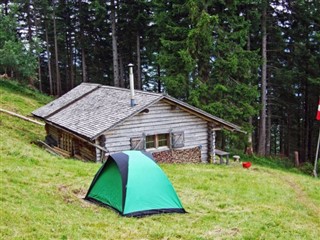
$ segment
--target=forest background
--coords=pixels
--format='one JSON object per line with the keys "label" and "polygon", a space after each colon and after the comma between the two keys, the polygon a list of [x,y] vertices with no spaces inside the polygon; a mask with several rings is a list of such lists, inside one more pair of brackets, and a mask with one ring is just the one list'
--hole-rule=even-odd
{"label": "forest background", "polygon": [[17,0],[13,1],[5,0],[0,2],[0,73],[3,78],[9,78],[28,83],[32,87],[50,95],[60,96],[82,82],[91,82],[128,88],[128,63],[135,64],[135,89],[166,93],[202,109],[212,114],[242,126],[248,134],[221,133],[217,145],[226,150],[234,148],[243,150],[251,148],[260,155],[266,156],[273,155],[291,157],[295,151],[299,152],[300,161],[312,162],[315,156],[320,124],[315,118],[318,106],[320,87],[320,2],[316,0],[277,0],[238,0],[234,1],[222,0],[183,0],[138,0],[134,1],[124,0]]}

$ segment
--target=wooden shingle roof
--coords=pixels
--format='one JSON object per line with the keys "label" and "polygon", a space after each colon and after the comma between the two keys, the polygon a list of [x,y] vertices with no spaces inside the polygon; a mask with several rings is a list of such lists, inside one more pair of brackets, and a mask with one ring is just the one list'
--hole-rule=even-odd
{"label": "wooden shingle roof", "polygon": [[205,118],[210,121],[215,122],[231,130],[241,131],[238,126],[216,117],[190,105],[171,97],[160,94],[141,91],[135,91],[136,106],[130,107],[130,89],[119,88],[97,84],[87,83],[82,83],[59,98],[40,108],[32,112],[34,116],[41,118],[48,122],[73,132],[77,134],[92,140],[98,137],[103,133],[113,128],[129,118],[137,114],[156,102],[165,99],[169,104],[177,105]]}

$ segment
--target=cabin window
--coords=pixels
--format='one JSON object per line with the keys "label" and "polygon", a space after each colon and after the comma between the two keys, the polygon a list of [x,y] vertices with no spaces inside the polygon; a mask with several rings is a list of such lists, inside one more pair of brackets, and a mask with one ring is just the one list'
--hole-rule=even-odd
{"label": "cabin window", "polygon": [[169,146],[168,141],[168,134],[159,134],[158,136],[157,134],[158,140],[158,147]]}
{"label": "cabin window", "polygon": [[150,136],[146,136],[146,146],[147,150],[149,148],[154,148],[156,147],[156,143],[155,138],[156,135],[148,135]]}
{"label": "cabin window", "polygon": [[148,149],[152,148],[169,147],[169,134],[159,134],[155,135],[150,135],[146,136],[146,148]]}
{"label": "cabin window", "polygon": [[130,139],[131,145],[131,149],[136,150],[152,149],[165,148],[179,148],[184,147],[184,133],[183,131],[181,132],[175,132],[159,134],[151,135],[144,135],[140,137],[134,137]]}

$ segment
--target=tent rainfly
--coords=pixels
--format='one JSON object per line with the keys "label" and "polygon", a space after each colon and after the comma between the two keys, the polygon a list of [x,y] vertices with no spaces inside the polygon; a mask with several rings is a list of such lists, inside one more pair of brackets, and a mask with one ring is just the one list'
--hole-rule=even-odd
{"label": "tent rainfly", "polygon": [[96,174],[93,180],[85,198],[87,200],[110,207],[119,212],[121,216],[138,217],[148,215],[164,213],[186,213],[171,183],[163,171],[155,162],[151,154],[143,151],[136,151],[132,150],[111,154]]}

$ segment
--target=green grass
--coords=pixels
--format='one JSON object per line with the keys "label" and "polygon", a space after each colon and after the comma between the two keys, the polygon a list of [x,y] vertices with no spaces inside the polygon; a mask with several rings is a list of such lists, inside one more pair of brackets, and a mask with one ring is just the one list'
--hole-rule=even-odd
{"label": "green grass", "polygon": [[[168,214],[151,216],[139,219],[121,217],[113,211],[84,201],[83,198],[99,166],[98,164],[82,162],[53,156],[31,143],[36,140],[45,138],[43,127],[0,113],[0,157],[1,161],[0,186],[1,209],[0,214],[0,239],[7,239],[317,239],[320,235],[320,181],[311,177],[262,164],[256,159],[251,159],[254,165],[249,170],[243,169],[240,164],[223,165],[188,164],[176,165],[162,164],[161,166],[172,182],[188,214]],[[12,82],[0,82],[0,107],[28,115],[32,111],[51,99]]]}

